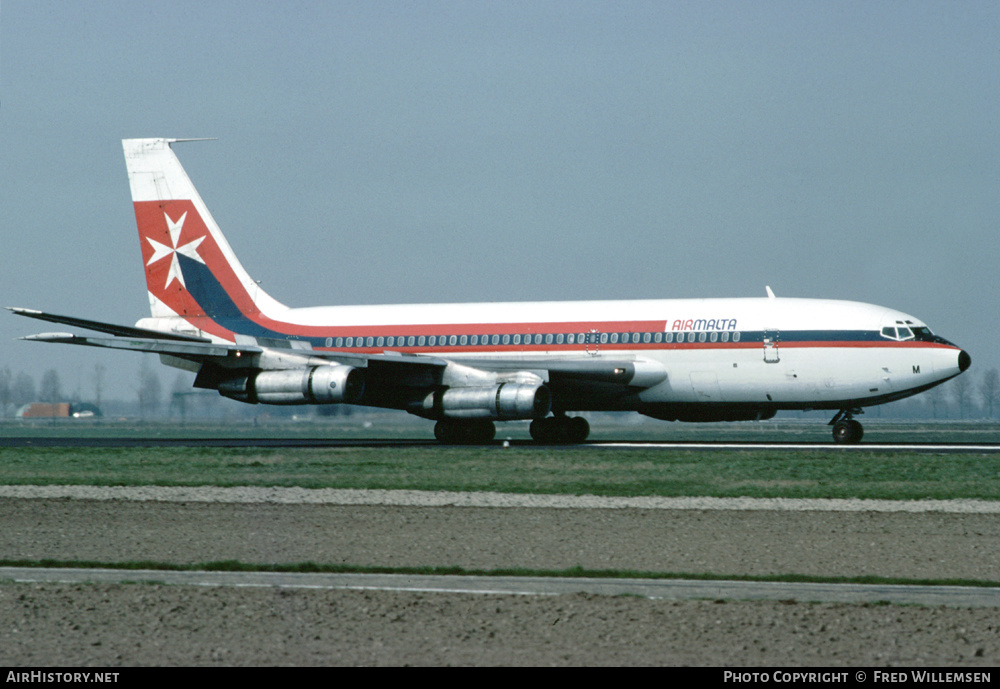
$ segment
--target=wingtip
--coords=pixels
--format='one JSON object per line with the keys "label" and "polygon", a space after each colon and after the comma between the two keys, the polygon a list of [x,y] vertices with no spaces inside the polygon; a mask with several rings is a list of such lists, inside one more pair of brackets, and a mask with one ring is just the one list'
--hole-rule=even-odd
{"label": "wingtip", "polygon": [[52,332],[50,333],[43,333],[20,337],[19,340],[34,341],[42,341],[63,342],[67,340],[71,340],[77,337],[71,333],[57,332]]}
{"label": "wingtip", "polygon": [[171,138],[165,139],[168,144],[178,143],[193,142],[210,141],[214,141],[218,140],[218,137],[205,137],[201,138]]}

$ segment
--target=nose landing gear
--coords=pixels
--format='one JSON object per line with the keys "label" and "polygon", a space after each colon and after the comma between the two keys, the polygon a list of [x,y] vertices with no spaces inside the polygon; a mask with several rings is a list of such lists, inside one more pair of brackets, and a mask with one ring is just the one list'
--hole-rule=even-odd
{"label": "nose landing gear", "polygon": [[568,417],[563,414],[555,414],[557,415],[532,421],[529,430],[532,437],[536,442],[544,444],[578,444],[584,442],[588,436],[590,430],[589,423],[583,417]]}
{"label": "nose landing gear", "polygon": [[839,411],[829,423],[833,428],[833,438],[836,444],[855,444],[861,441],[864,431],[862,424],[853,418],[853,414],[862,414],[864,409],[858,408]]}

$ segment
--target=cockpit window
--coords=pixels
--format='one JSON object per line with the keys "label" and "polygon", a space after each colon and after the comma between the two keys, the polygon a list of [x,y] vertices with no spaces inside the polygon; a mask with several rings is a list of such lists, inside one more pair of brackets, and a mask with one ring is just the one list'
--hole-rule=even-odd
{"label": "cockpit window", "polygon": [[[919,335],[914,335],[914,331],[909,327],[901,325],[894,326],[883,326],[880,333],[883,337],[897,341],[905,341],[915,339],[921,339]],[[933,339],[934,336],[930,334],[929,328],[917,328],[918,333],[921,330],[926,331],[929,339]]]}

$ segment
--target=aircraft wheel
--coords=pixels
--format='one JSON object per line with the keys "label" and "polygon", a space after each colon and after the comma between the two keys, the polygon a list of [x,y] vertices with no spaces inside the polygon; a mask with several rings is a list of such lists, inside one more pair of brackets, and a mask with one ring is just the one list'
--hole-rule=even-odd
{"label": "aircraft wheel", "polygon": [[864,434],[864,430],[862,424],[856,420],[852,419],[847,422],[851,425],[854,439],[854,442],[860,442]]}
{"label": "aircraft wheel", "polygon": [[529,432],[533,440],[539,443],[551,443],[555,441],[554,436],[552,418],[533,419],[529,427]]}
{"label": "aircraft wheel", "polygon": [[584,442],[589,435],[590,430],[589,423],[582,417],[573,417],[568,420],[569,442],[575,444]]}
{"label": "aircraft wheel", "polygon": [[843,420],[834,425],[833,430],[833,437],[835,442],[841,444],[854,444],[859,443],[863,435],[863,427],[860,422],[853,419]]}
{"label": "aircraft wheel", "polygon": [[482,421],[460,422],[452,420],[441,420],[436,423],[434,430],[435,436],[438,441],[445,444],[482,444],[491,442],[495,438],[496,428],[492,421]]}
{"label": "aircraft wheel", "polygon": [[589,435],[589,423],[581,417],[549,417],[532,421],[529,430],[532,438],[538,443],[553,444],[574,444],[583,442]]}

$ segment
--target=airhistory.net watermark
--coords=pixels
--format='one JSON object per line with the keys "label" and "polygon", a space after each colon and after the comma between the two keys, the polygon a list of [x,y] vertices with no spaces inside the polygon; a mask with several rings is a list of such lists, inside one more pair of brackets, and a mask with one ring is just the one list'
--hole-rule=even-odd
{"label": "airhistory.net watermark", "polygon": [[7,671],[5,682],[29,683],[117,683],[120,672],[62,672],[40,671]]}

